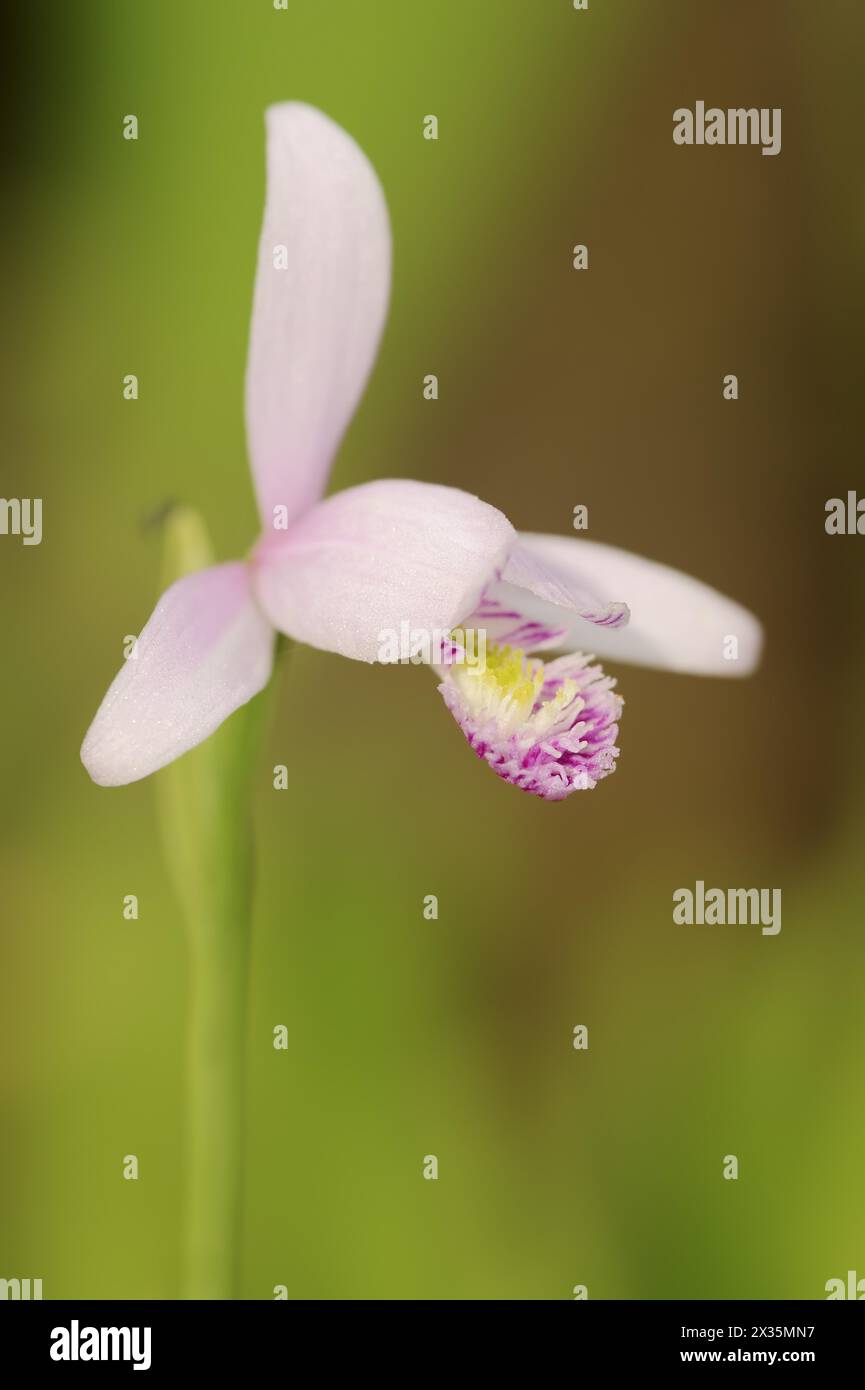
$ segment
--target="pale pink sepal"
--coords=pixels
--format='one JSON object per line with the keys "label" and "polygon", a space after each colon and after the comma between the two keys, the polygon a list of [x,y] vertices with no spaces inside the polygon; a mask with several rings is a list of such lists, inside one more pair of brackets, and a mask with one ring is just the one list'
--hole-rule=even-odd
{"label": "pale pink sepal", "polygon": [[252,561],[256,596],[275,627],[300,642],[368,662],[382,659],[383,634],[400,634],[403,625],[425,633],[446,632],[466,619],[476,606],[486,585],[503,565],[516,536],[507,518],[492,506],[458,489],[412,481],[383,479],[335,494],[306,514],[282,541],[270,536],[260,546]]}
{"label": "pale pink sepal", "polygon": [[501,574],[488,588],[478,608],[467,620],[467,627],[486,630],[487,641],[531,651],[561,646],[566,640],[575,617],[593,625],[618,628],[630,621],[627,603],[604,596],[586,575],[567,574],[560,566],[547,564],[543,558],[518,541],[511,551]]}
{"label": "pale pink sepal", "polygon": [[246,419],[251,464],[264,532],[273,528],[274,508],[286,508],[280,515],[292,520],[322,496],[334,455],[364,389],[378,347],[389,296],[391,246],[388,213],[379,181],[367,158],[348,134],[321,112],[303,104],[285,102],[267,111],[267,193],[259,247],[246,382]]}
{"label": "pale pink sepal", "polygon": [[[704,675],[745,676],[758,666],[762,645],[762,627],[747,609],[701,582],[671,568],[605,544],[577,538],[520,533],[518,552],[539,564],[563,585],[616,600],[626,599],[631,617],[626,627],[592,625],[576,615],[571,618],[560,645],[564,648],[581,648],[613,663],[619,661],[684,673]],[[563,611],[529,595],[524,605],[529,614],[548,621]],[[509,586],[504,598],[513,597]]]}
{"label": "pale pink sepal", "polygon": [[130,655],[111,685],[84,740],[80,756],[92,779],[102,786],[123,785],[145,777],[207,738],[229,715],[256,695],[268,682],[272,669],[274,632],[250,596],[247,566],[234,562],[198,572],[176,582],[162,596]]}

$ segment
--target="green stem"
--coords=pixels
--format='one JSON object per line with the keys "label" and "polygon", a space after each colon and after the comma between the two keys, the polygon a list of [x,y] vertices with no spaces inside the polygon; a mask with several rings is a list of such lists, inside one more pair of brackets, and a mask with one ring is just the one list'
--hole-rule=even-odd
{"label": "green stem", "polygon": [[188,1177],[185,1281],[187,1298],[225,1300],[237,1297],[243,1156],[245,1051],[249,965],[249,914],[237,904],[236,914],[226,909],[205,921],[190,922],[190,1000],[188,1058]]}
{"label": "green stem", "polygon": [[252,783],[263,727],[264,700],[261,696],[240,710],[206,742],[160,774],[161,805],[166,851],[188,926],[190,987],[187,1116],[188,1171],[185,1252],[185,1296],[196,1299],[230,1299],[236,1296],[242,1181],[245,1051],[253,882]]}
{"label": "green stem", "polygon": [[[187,1181],[184,1247],[184,1292],[189,1299],[228,1300],[237,1297],[244,1139],[244,1085],[252,903],[254,872],[252,818],[254,780],[264,729],[267,701],[263,693],[234,713],[209,739],[157,774],[160,820],[168,866],[188,924],[190,989],[187,1055]],[[166,523],[166,582],[210,562],[209,544],[201,520],[186,507],[172,512]],[[276,689],[275,672],[269,690]]]}

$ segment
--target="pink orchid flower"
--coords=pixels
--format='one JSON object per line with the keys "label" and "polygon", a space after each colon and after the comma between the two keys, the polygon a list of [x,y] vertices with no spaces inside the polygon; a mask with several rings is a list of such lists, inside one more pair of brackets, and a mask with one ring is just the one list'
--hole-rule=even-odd
{"label": "pink orchid flower", "polygon": [[[262,535],[247,561],[219,565],[180,579],[164,593],[138,639],[137,654],[115,677],[84,740],[81,757],[94,782],[111,787],[144,778],[198,744],[267,684],[272,670],[275,632],[358,661],[382,660],[382,634],[406,630],[452,634],[452,649],[435,664],[444,701],[472,747],[503,779],[549,800],[591,787],[614,770],[621,697],[583,649],[621,661],[695,674],[744,675],[756,666],[761,645],[760,623],[746,610],[702,584],[661,565],[582,538],[517,533],[500,510],[457,488],[396,479],[370,482],[321,500],[333,458],[368,380],[385,320],[390,284],[390,229],[383,193],[372,166],[350,137],[321,112],[290,102],[267,112],[267,196],[258,259],[246,385],[246,421]],[[485,634],[488,656],[483,669],[459,659],[469,630]],[[535,654],[563,653],[548,661]]]}

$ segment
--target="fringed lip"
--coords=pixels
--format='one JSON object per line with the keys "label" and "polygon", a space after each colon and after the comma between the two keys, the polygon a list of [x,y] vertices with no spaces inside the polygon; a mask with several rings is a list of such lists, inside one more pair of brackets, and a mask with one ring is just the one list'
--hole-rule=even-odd
{"label": "fringed lip", "polygon": [[438,689],[472,749],[503,780],[545,800],[561,800],[578,790],[590,790],[615,770],[619,749],[616,742],[623,700],[614,688],[616,682],[582,653],[572,653],[548,663],[511,647],[490,646],[484,671],[455,667],[447,672]]}

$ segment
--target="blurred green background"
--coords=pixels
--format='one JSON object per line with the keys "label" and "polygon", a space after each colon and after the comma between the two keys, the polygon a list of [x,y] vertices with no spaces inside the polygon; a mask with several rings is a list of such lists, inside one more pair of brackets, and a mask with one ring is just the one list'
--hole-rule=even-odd
{"label": "blurred green background", "polygon": [[[222,559],[245,552],[257,525],[243,442],[242,381],[264,176],[262,109],[287,97],[320,105],[351,132],[376,164],[390,204],[396,248],[392,308],[378,367],[334,470],[335,488],[390,474],[459,485],[497,504],[522,528],[569,533],[575,503],[589,506],[590,535],[691,571],[753,608],[768,628],[765,666],[752,682],[705,681],[614,667],[626,700],[619,771],[594,793],[551,806],[508,789],[470,754],[425,671],[372,669],[307,649],[292,654],[258,780],[259,889],[254,926],[242,1296],[338,1299],[568,1299],[579,1282],[596,1298],[821,1298],[827,1279],[865,1268],[863,1061],[863,538],[825,536],[824,501],[861,485],[864,202],[860,99],[865,10],[836,0],[601,2],[575,13],[570,0],[292,0],[286,13],[267,0],[58,0],[16,8],[14,76],[5,98],[3,260],[12,349],[4,377],[2,495],[44,497],[43,545],[0,537],[3,603],[2,762],[2,1116],[0,1276],[42,1277],[46,1298],[177,1298],[180,1288],[186,954],[183,922],[162,861],[152,781],[109,792],[91,785],[77,759],[82,734],[158,592],[160,532],[141,521],[170,497],[202,508]],[[706,104],[783,107],[783,150],[676,148],[673,109]],[[695,882],[783,889],[783,929],[674,927],[672,891]],[[589,273],[570,268],[575,242],[590,246]],[[740,401],[721,399],[724,373],[740,375]],[[289,765],[290,792],[271,789],[275,762]],[[422,400],[425,373],[440,375],[440,401]],[[140,1181],[121,1179],[124,1154],[139,1155]],[[140,118],[138,143],[120,138],[125,113]],[[140,375],[140,400],[123,401],[122,377]],[[739,1182],[721,1180],[726,1153],[739,1156]],[[127,893],[140,896],[140,921],[122,919]],[[438,143],[421,138],[428,113],[440,117]],[[427,1153],[439,1156],[439,1182],[421,1177]],[[575,1024],[588,1025],[589,1051],[572,1049]],[[271,1047],[277,1023],[289,1028],[288,1052]],[[421,915],[429,893],[439,895],[439,921]]]}

